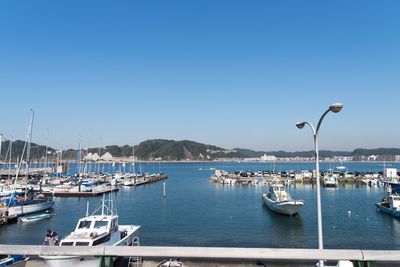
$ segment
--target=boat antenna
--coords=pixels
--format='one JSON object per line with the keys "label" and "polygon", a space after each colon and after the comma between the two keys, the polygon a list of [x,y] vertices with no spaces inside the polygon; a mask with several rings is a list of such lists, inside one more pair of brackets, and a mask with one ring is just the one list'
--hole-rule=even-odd
{"label": "boat antenna", "polygon": [[105,194],[103,194],[102,205],[102,213],[100,214],[104,215],[104,211],[105,201]]}
{"label": "boat antenna", "polygon": [[89,201],[87,201],[87,204],[86,217],[90,216],[89,215]]}

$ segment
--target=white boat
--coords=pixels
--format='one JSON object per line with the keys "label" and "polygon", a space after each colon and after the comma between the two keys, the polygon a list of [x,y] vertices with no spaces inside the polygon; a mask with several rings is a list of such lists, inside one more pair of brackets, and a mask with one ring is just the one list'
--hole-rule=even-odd
{"label": "white boat", "polygon": [[47,198],[43,196],[38,197],[25,200],[20,200],[10,199],[10,201],[6,202],[5,206],[7,207],[9,216],[20,216],[33,213],[37,213],[43,211],[44,211],[52,207],[55,203],[55,201],[51,198]]}
{"label": "white boat", "polygon": [[285,187],[281,184],[272,184],[269,188],[268,194],[262,194],[262,198],[265,205],[272,210],[278,213],[289,215],[293,215],[298,213],[301,208],[304,204],[304,200],[293,200],[290,194],[285,191]]}
{"label": "white boat", "polygon": [[134,186],[135,185],[134,180],[135,179],[128,179],[124,180],[124,181],[123,185],[126,186]]}
{"label": "white boat", "polygon": [[51,213],[42,213],[40,214],[36,214],[20,217],[18,219],[19,222],[26,223],[33,222],[45,219],[51,218],[53,214]]}
{"label": "white boat", "polygon": [[[86,216],[80,219],[77,224],[74,231],[69,234],[60,241],[60,246],[123,246],[138,245],[138,238],[133,235],[139,230],[140,226],[134,225],[119,225],[118,220],[119,217],[114,209],[112,200],[105,201],[103,196],[102,204],[97,208],[93,214],[89,216],[88,211]],[[83,257],[79,256],[40,256],[45,260],[46,266],[53,267],[73,266],[76,267],[93,267],[102,266],[104,265],[100,265],[104,259],[102,257],[88,256]],[[109,266],[113,263],[106,262],[104,266]]]}
{"label": "white boat", "polygon": [[164,260],[160,262],[157,266],[158,267],[182,267],[184,266],[182,262],[178,259],[172,259],[172,258],[168,260]]}
{"label": "white boat", "polygon": [[336,187],[338,183],[338,181],[335,175],[329,174],[323,177],[323,185],[326,187]]}
{"label": "white boat", "polygon": [[24,267],[29,259],[29,257],[27,257],[19,255],[4,255],[0,256],[0,267]]}

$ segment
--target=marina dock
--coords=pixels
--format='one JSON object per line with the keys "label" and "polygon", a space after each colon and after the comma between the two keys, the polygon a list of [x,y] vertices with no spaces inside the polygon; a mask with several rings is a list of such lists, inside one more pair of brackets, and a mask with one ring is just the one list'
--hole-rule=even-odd
{"label": "marina dock", "polygon": [[76,192],[68,191],[62,192],[64,191],[52,192],[44,191],[41,193],[47,196],[66,197],[89,197],[96,196],[112,192],[116,192],[119,191],[119,188],[115,187],[110,187],[112,188],[107,188],[103,190],[87,191]]}

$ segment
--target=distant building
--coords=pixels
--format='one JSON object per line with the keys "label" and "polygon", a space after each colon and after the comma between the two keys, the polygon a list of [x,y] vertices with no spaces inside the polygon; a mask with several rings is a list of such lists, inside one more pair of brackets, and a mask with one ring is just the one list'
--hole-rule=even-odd
{"label": "distant building", "polygon": [[276,156],[272,155],[268,155],[264,154],[265,155],[261,156],[261,161],[265,162],[266,161],[275,161],[277,160]]}
{"label": "distant building", "polygon": [[108,152],[107,152],[101,156],[100,160],[107,161],[111,161],[113,158],[113,156]]}
{"label": "distant building", "polygon": [[96,153],[94,153],[91,158],[92,161],[98,161],[100,158],[100,156]]}
{"label": "distant building", "polygon": [[260,158],[243,158],[243,161],[246,162],[259,162],[260,160]]}
{"label": "distant building", "polygon": [[89,153],[82,159],[86,161],[91,161],[92,159],[92,153]]}
{"label": "distant building", "polygon": [[386,167],[385,172],[384,174],[386,178],[397,178],[397,169],[395,168],[387,168]]}

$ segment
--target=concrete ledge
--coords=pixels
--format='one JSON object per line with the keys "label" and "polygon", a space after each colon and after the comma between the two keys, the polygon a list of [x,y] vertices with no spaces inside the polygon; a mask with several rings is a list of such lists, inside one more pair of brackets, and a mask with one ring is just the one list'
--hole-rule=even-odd
{"label": "concrete ledge", "polygon": [[0,254],[17,254],[43,256],[45,255],[58,256],[66,256],[64,255],[79,256],[138,256],[148,258],[178,258],[201,259],[249,260],[293,260],[300,261],[335,260],[373,261],[400,262],[400,250],[379,250],[327,249],[323,250],[313,249],[249,248],[206,247],[169,247],[147,246],[139,246],[131,247],[125,246],[115,247],[111,246],[103,247],[99,246],[89,247],[74,247],[64,246],[62,247],[22,245],[0,245]]}

